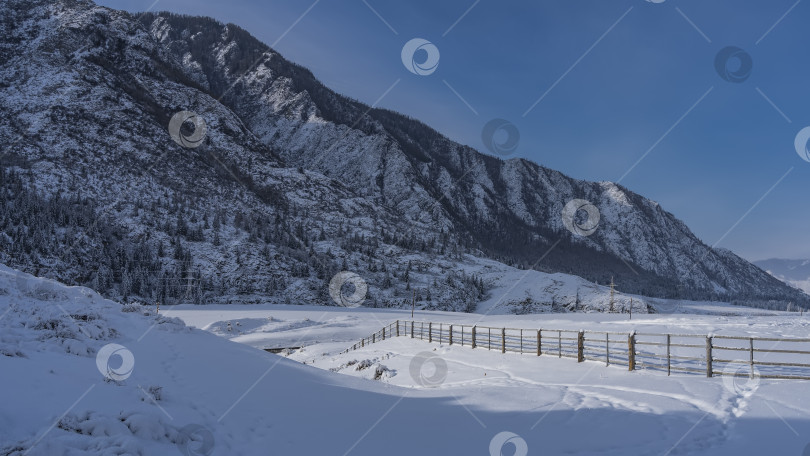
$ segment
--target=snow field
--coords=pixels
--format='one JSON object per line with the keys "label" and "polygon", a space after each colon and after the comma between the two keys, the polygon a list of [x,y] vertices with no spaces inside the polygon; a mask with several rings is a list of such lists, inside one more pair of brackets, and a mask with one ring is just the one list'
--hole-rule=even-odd
{"label": "snow field", "polygon": [[[0,267],[0,455],[108,455],[198,454],[231,455],[302,454],[372,455],[455,454],[546,454],[616,455],[637,454],[800,454],[810,439],[808,383],[762,380],[753,392],[727,386],[721,379],[604,367],[604,363],[512,354],[427,343],[400,336],[354,352],[338,354],[348,346],[393,320],[410,318],[406,311],[285,306],[187,306],[167,309],[158,317],[151,309],[113,303],[82,287],[67,287]],[[518,317],[425,312],[415,318],[469,323],[480,319],[491,325],[663,330],[791,335],[806,333],[806,322],[789,316],[731,317],[678,315],[634,317],[631,324],[623,314],[548,314]],[[303,346],[287,359],[255,348]],[[204,327],[222,336],[183,325]]]}
{"label": "snow field", "polygon": [[[326,370],[421,392],[465,409],[466,421],[452,426],[471,427],[468,432],[496,435],[494,428],[517,434],[529,448],[547,454],[748,454],[784,447],[785,454],[799,454],[807,443],[809,401],[803,397],[808,388],[807,382],[738,378],[706,378],[700,375],[676,374],[670,377],[659,371],[628,371],[620,366],[605,367],[604,362],[590,361],[579,364],[574,360],[545,355],[540,357],[429,343],[408,337],[395,337],[341,355],[342,350],[396,319],[410,320],[410,312],[399,310],[312,308],[293,306],[245,306],[238,309],[181,307],[170,311],[191,324],[214,327],[224,317],[282,319],[291,329],[295,321],[310,321],[306,328],[239,334],[232,338],[261,348],[293,346],[329,333],[322,343],[313,343],[291,353],[289,358]],[[711,315],[641,315],[629,320],[627,315],[605,314],[552,314],[513,316],[489,316],[436,312],[416,313],[415,319],[494,326],[629,331],[793,337],[804,336],[810,321],[786,313],[768,315],[739,308],[694,302],[693,309]],[[736,311],[743,315],[715,316]]]}

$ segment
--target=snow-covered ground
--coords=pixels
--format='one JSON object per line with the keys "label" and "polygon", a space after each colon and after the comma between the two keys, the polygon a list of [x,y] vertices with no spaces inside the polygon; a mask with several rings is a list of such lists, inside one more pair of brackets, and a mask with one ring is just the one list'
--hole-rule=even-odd
{"label": "snow-covered ground", "polygon": [[[360,338],[397,319],[410,319],[409,311],[285,306],[185,306],[163,309],[158,317],[152,309],[113,303],[84,288],[64,286],[0,268],[0,455],[169,454],[267,455],[562,454],[601,455],[680,454],[719,455],[760,454],[800,455],[810,441],[810,386],[809,382],[772,380],[725,382],[718,378],[642,371],[547,356],[538,357],[434,344],[399,336],[346,354],[339,353]],[[806,336],[810,319],[793,314],[748,316],[673,314],[659,315],[591,314],[494,315],[417,312],[415,319],[496,326],[663,331],[767,336]],[[303,347],[284,358],[255,348]],[[718,313],[744,310],[730,307]]]}
{"label": "snow-covered ground", "polygon": [[190,325],[256,348],[284,348],[316,345],[321,350],[340,351],[362,338],[397,320],[433,321],[457,324],[532,329],[538,328],[627,332],[634,330],[641,332],[737,335],[755,337],[805,337],[810,327],[810,314],[806,318],[797,313],[760,310],[720,303],[656,300],[662,314],[625,314],[592,312],[588,313],[549,313],[526,315],[489,314],[485,312],[472,314],[452,312],[416,310],[412,319],[410,310],[286,305],[213,305],[203,306],[183,305],[161,308],[162,314],[179,318]]}

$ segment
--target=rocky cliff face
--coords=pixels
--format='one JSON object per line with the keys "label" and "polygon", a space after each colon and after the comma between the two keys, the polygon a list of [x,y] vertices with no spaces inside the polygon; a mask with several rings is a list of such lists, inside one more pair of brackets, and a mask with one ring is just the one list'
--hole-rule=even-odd
{"label": "rocky cliff face", "polygon": [[[728,251],[708,249],[685,225],[651,201],[614,184],[579,181],[524,160],[502,160],[454,143],[421,123],[389,111],[370,108],[326,89],[305,69],[292,64],[238,27],[203,18],[156,14],[135,16],[80,1],[37,2],[10,0],[0,13],[0,134],[6,201],[0,240],[2,261],[65,280],[155,299],[187,299],[233,297],[329,303],[325,285],[337,270],[354,269],[370,282],[370,304],[398,306],[418,293],[424,307],[471,309],[487,288],[470,269],[445,281],[448,271],[431,264],[460,264],[464,252],[530,268],[553,246],[537,267],[548,272],[566,272],[604,283],[613,275],[626,291],[663,296],[800,300],[806,297]],[[560,215],[568,200],[584,198],[600,209],[600,225],[592,236],[576,236],[566,229]],[[201,144],[183,147],[166,131],[172,117],[180,111],[194,111],[207,126]],[[25,217],[36,206],[37,220]]]}

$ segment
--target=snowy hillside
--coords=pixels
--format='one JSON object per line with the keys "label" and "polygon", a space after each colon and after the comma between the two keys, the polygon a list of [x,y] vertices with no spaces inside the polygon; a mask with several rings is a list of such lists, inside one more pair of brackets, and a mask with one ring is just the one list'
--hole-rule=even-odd
{"label": "snowy hillside", "polygon": [[[0,454],[12,456],[31,455],[130,454],[134,455],[179,454],[246,455],[285,454],[377,454],[405,424],[424,438],[399,442],[391,454],[426,454],[436,449],[448,454],[455,448],[470,452],[487,447],[488,436],[461,444],[441,431],[441,423],[464,419],[464,411],[430,395],[359,380],[313,368],[200,331],[187,328],[180,320],[154,315],[154,309],[125,306],[103,299],[92,291],[34,278],[0,265],[0,383]],[[372,432],[364,433],[395,402],[398,410]],[[426,411],[431,417],[412,424],[413,417]]]}
{"label": "snowy hillside", "polygon": [[[650,296],[805,302],[808,298],[728,251],[708,249],[685,225],[655,203],[614,184],[578,181],[524,160],[503,161],[455,144],[421,123],[388,111],[374,110],[328,90],[306,70],[291,63],[241,29],[208,19],[162,14],[135,15],[100,7],[83,0],[36,1],[10,0],[0,10],[0,140],[4,147],[0,161],[0,261],[33,273],[92,288],[116,299],[168,303],[266,302],[331,304],[326,287],[336,272],[350,270],[368,282],[367,307],[403,307],[415,299],[420,308],[471,311],[496,295],[469,264],[468,255],[551,273],[567,273],[605,284],[614,276],[622,291]],[[591,236],[577,236],[566,230],[561,211],[570,198],[587,198],[601,211],[599,229]],[[198,130],[168,132],[177,115],[191,111],[205,124],[204,136],[192,146],[178,139]],[[539,293],[525,309],[575,300],[576,288],[551,286],[556,291]]]}
{"label": "snowy hillside", "polygon": [[[0,212],[0,261],[40,274],[87,286],[122,299],[138,298],[152,303],[263,302],[269,297],[277,302],[331,303],[326,288],[334,273],[351,268],[372,285],[366,305],[395,305],[412,295],[408,280],[397,280],[409,267],[400,257],[415,252],[425,264],[438,257],[449,260],[461,250],[455,238],[416,224],[400,225],[393,211],[317,172],[286,167],[274,151],[260,142],[233,112],[183,75],[181,65],[129,15],[83,2],[15,2],[2,10],[3,39],[9,40],[0,69],[0,104],[8,115],[0,118],[0,135],[5,146],[0,164],[0,186],[5,204]],[[205,143],[196,148],[181,148],[167,131],[167,123],[178,110],[189,108],[204,112],[207,128]],[[475,303],[483,291],[470,286],[473,278],[457,277],[435,287],[427,304],[463,308]]]}

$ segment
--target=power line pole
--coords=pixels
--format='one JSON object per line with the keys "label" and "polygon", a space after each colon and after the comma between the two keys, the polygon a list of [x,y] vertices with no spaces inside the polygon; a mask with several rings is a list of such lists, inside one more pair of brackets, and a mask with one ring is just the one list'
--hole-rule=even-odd
{"label": "power line pole", "polygon": [[611,277],[610,290],[610,297],[609,312],[612,313],[614,312],[614,300],[615,286],[613,276]]}
{"label": "power line pole", "polygon": [[187,273],[189,274],[188,279],[185,296],[184,295],[184,300],[189,301],[192,293],[192,275],[190,271]]}

